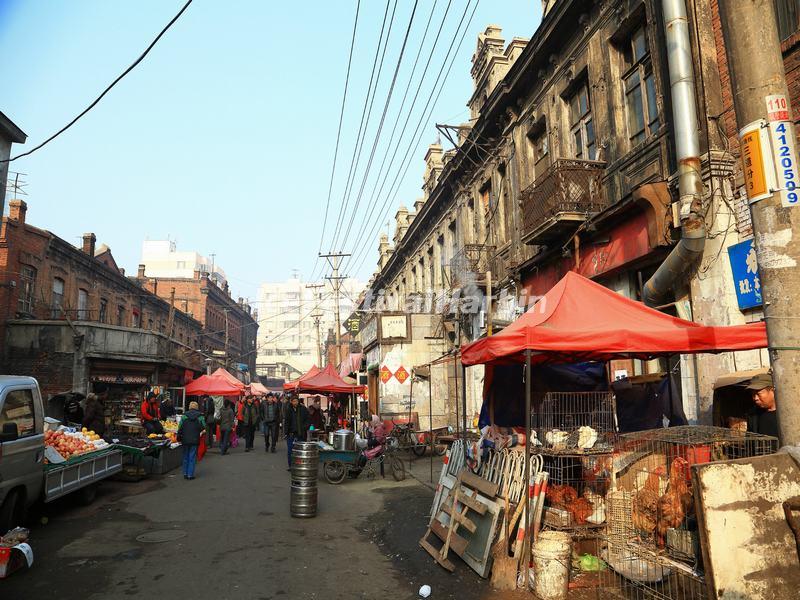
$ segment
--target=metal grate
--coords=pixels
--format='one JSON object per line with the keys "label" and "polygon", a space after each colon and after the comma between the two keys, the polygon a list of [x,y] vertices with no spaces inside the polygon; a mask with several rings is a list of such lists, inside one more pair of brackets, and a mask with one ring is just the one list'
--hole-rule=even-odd
{"label": "metal grate", "polygon": [[476,283],[490,268],[491,263],[495,255],[495,247],[481,244],[465,244],[453,257],[450,262],[450,270],[453,287],[459,287],[469,283]]}
{"label": "metal grate", "polygon": [[613,394],[609,392],[548,392],[531,417],[531,426],[541,447],[552,453],[558,452],[569,453],[596,453],[611,452],[617,432]]}
{"label": "metal grate", "polygon": [[554,454],[542,451],[543,469],[549,474],[545,505],[544,522],[549,528],[569,530],[604,527],[607,519],[607,506],[606,495],[610,487],[613,465],[613,458],[611,454],[576,455]]}
{"label": "metal grate", "polygon": [[523,212],[523,235],[532,234],[548,220],[562,213],[592,214],[602,211],[608,204],[603,192],[602,179],[605,163],[593,161],[571,160],[562,159],[554,162],[548,169],[520,194],[520,202]]}

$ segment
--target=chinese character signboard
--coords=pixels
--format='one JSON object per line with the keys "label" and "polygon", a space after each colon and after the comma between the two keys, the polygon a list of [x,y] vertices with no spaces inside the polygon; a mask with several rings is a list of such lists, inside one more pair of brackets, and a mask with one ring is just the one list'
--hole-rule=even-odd
{"label": "chinese character signboard", "polygon": [[384,384],[388,383],[392,376],[393,375],[390,369],[384,364],[380,369],[380,381]]}
{"label": "chinese character signboard", "polygon": [[407,325],[407,316],[404,314],[400,315],[381,315],[381,339],[404,339],[408,336]]}
{"label": "chinese character signboard", "polygon": [[762,121],[756,121],[745,126],[740,132],[740,142],[742,166],[747,196],[751,203],[771,196],[771,188],[774,188],[774,169],[766,162],[770,145],[769,137],[766,133],[766,124]]}
{"label": "chinese character signboard", "polygon": [[762,305],[761,287],[756,254],[752,239],[728,247],[729,258],[733,275],[738,304],[741,310],[753,308]]}
{"label": "chinese character signboard", "polygon": [[396,378],[401,384],[405,383],[408,378],[409,378],[409,374],[407,370],[401,365],[394,374]]}

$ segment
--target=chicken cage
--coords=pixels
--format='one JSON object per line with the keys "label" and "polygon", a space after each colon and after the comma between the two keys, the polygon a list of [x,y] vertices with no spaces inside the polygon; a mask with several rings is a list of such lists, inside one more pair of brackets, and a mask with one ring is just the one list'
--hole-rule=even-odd
{"label": "chicken cage", "polygon": [[545,505],[543,520],[546,527],[564,530],[602,528],[606,521],[606,506],[605,497],[610,488],[613,465],[613,454],[574,454],[552,453],[547,450],[541,450],[542,470],[548,473],[548,483],[545,493]]}
{"label": "chicken cage", "polygon": [[548,392],[531,413],[531,428],[535,433],[535,444],[552,453],[607,453],[613,450],[617,429],[614,399],[612,392]]}
{"label": "chicken cage", "polygon": [[735,459],[771,454],[777,450],[777,439],[752,433],[722,428],[701,426],[683,426],[620,435],[614,459],[615,491],[609,498],[611,504],[609,530],[612,535],[617,534],[672,565],[683,565],[689,568],[699,567],[701,562],[691,469],[692,465],[714,461]]}

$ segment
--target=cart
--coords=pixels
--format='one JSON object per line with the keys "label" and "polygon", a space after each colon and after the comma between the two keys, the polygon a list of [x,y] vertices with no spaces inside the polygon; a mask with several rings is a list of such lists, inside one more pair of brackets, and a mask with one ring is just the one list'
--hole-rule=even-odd
{"label": "cart", "polygon": [[366,471],[370,477],[375,477],[377,473],[376,468],[383,462],[388,465],[392,476],[397,481],[403,481],[406,476],[404,463],[390,447],[386,446],[383,453],[372,459],[362,458],[363,452],[359,450],[330,450],[320,449],[320,460],[322,464],[324,478],[329,484],[337,485],[343,482],[347,476],[358,477],[362,471]]}

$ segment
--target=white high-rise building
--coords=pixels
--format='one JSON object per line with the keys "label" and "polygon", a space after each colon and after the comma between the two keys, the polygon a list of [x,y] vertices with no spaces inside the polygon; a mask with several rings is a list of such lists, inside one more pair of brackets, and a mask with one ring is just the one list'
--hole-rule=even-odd
{"label": "white high-rise building", "polygon": [[[325,281],[317,282],[324,287],[308,287],[313,284],[295,277],[287,281],[263,283],[259,288],[258,297],[259,318],[257,371],[259,375],[274,377],[294,378],[299,373],[304,373],[313,365],[319,363],[319,357],[329,330],[335,328],[335,298],[331,282]],[[364,285],[356,279],[341,280],[340,291],[340,317],[343,324],[351,314]],[[319,346],[317,338],[317,326],[313,315],[319,315]]]}
{"label": "white high-rise building", "polygon": [[211,279],[221,286],[226,282],[225,272],[211,259],[193,251],[177,251],[176,242],[169,240],[145,240],[142,245],[142,254],[140,264],[145,265],[145,273],[148,277],[161,278],[182,278],[193,279],[195,271],[208,272]]}

